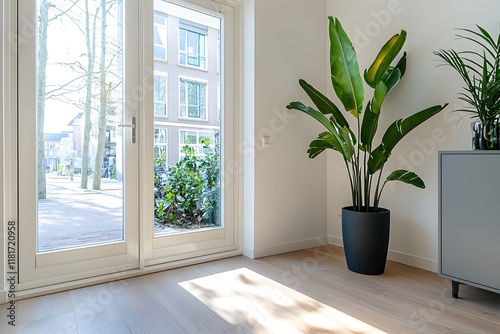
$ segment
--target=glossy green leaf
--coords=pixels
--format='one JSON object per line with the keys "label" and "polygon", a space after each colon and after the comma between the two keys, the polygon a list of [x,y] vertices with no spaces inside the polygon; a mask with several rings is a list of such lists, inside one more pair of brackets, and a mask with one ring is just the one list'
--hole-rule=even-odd
{"label": "glossy green leaf", "polygon": [[349,129],[340,127],[336,122],[335,124],[335,120],[332,116],[330,119],[320,112],[310,107],[305,106],[302,102],[293,102],[286,106],[289,109],[295,109],[303,112],[309,115],[315,119],[323,125],[333,136],[337,141],[340,148],[339,152],[341,152],[345,160],[348,161],[350,160],[354,152],[354,145],[350,138]]}
{"label": "glossy green leaf", "polygon": [[364,98],[364,89],[355,50],[350,40],[338,20],[329,16],[330,54],[331,78],[334,90],[346,110],[358,118],[363,106]]}
{"label": "glossy green leaf", "polygon": [[388,88],[387,94],[392,91],[394,87],[398,84],[404,75],[406,71],[406,53],[405,51],[402,57],[394,68],[390,67],[382,77],[381,80],[385,83]]}
{"label": "glossy green leaf", "polygon": [[425,188],[425,183],[416,173],[405,170],[396,170],[391,173],[386,179],[386,181],[400,181],[421,188]]}
{"label": "glossy green leaf", "polygon": [[387,155],[383,148],[383,147],[384,146],[380,145],[372,151],[369,157],[369,159],[367,165],[369,174],[372,175],[376,172],[380,170],[381,170],[384,165],[388,160],[389,155],[390,157],[390,151]]}
{"label": "glossy green leaf", "polygon": [[361,145],[360,146],[361,149],[368,152],[371,151],[372,142],[376,132],[378,125],[379,113],[375,113],[372,109],[372,104],[370,101],[367,105],[363,118],[361,129],[360,140]]}
{"label": "glossy green leaf", "polygon": [[388,92],[388,88],[384,82],[383,81],[379,81],[376,86],[375,88],[372,105],[372,109],[375,114],[379,114],[383,102]]}
{"label": "glossy green leaf", "polygon": [[438,113],[445,108],[448,104],[442,106],[438,105],[422,110],[407,118],[397,120],[391,124],[383,135],[382,142],[372,153],[368,162],[368,170],[370,174],[374,174],[376,171],[380,170],[385,162],[391,154],[393,149],[401,139],[416,127]]}
{"label": "glossy green leaf", "polygon": [[376,133],[378,126],[379,117],[382,104],[388,91],[387,87],[383,81],[379,81],[375,90],[373,99],[367,106],[363,119],[361,129],[361,144],[360,148],[365,151],[371,151],[372,143],[374,137]]}
{"label": "glossy green leaf", "polygon": [[308,95],[321,113],[326,114],[332,114],[338,124],[342,127],[350,127],[347,121],[341,112],[334,103],[321,93],[318,91],[304,80],[300,78],[299,83],[300,85]]}
{"label": "glossy green leaf", "polygon": [[314,158],[321,153],[326,149],[332,149],[341,153],[342,153],[342,148],[337,139],[329,132],[324,132],[319,135],[317,139],[313,140],[310,144],[308,150],[309,158]]}
{"label": "glossy green leaf", "polygon": [[366,83],[371,87],[374,88],[385,72],[386,72],[397,55],[401,50],[405,42],[407,35],[406,31],[401,30],[400,34],[397,34],[390,38],[382,48],[378,54],[376,58],[368,70],[365,71],[364,75]]}

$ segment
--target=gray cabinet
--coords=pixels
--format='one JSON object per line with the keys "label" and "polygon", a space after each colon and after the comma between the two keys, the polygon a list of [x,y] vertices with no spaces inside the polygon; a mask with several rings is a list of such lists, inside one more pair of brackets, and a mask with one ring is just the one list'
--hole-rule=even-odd
{"label": "gray cabinet", "polygon": [[458,299],[458,285],[462,283],[475,286],[500,293],[500,151],[445,151],[439,153],[439,275],[452,280],[453,297]]}

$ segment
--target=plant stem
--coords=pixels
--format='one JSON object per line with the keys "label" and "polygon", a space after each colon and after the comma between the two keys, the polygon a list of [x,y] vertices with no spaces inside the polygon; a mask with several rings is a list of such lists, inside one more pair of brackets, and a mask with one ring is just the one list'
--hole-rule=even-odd
{"label": "plant stem", "polygon": [[[382,190],[383,190],[383,187],[381,188],[379,192],[379,187],[381,178],[383,171],[384,166],[383,165],[381,169],[379,172],[378,181],[377,179],[377,184],[374,196],[374,211],[376,212],[378,209],[379,202]],[[383,186],[386,184],[384,182],[384,184]]]}
{"label": "plant stem", "polygon": [[373,209],[376,211],[374,211],[375,213],[378,209],[378,205],[381,195],[382,192],[387,182],[388,181],[385,181],[382,186],[380,190],[380,191],[377,202],[376,206],[377,207]]}
{"label": "plant stem", "polygon": [[[358,193],[359,206],[358,211],[361,211],[362,205],[363,207],[362,192],[362,182],[361,178],[362,178],[361,174],[362,174],[359,166],[360,152],[360,144],[358,141],[357,148],[356,161],[357,161],[356,165],[356,169],[358,174],[358,187],[357,187],[359,194]],[[359,116],[358,115],[357,122],[357,138],[360,138],[361,129],[360,120]]]}
{"label": "plant stem", "polygon": [[347,160],[344,159],[344,160],[348,174],[351,188],[351,192],[353,207],[354,209],[355,199],[354,192],[355,190],[353,182],[353,180],[349,166]]}
{"label": "plant stem", "polygon": [[354,196],[355,198],[353,203],[354,209],[355,211],[359,211],[360,206],[359,197],[359,183],[358,170],[357,166],[356,159],[357,158],[353,157],[353,161],[351,163],[353,175],[354,183]]}
{"label": "plant stem", "polygon": [[364,162],[363,166],[364,184],[364,199],[366,210],[367,212],[369,209],[370,205],[370,192],[369,177],[367,167],[367,153],[368,152],[364,151]]}

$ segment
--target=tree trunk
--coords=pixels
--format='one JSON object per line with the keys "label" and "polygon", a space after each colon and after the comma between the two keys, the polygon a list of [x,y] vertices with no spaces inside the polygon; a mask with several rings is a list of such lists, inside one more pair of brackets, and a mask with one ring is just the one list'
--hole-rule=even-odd
{"label": "tree trunk", "polygon": [[109,90],[113,89],[107,85],[106,78],[106,23],[107,10],[106,7],[106,0],[101,0],[101,9],[102,13],[101,28],[101,47],[100,70],[100,106],[98,120],[98,137],[93,182],[92,189],[96,190],[100,190],[101,186],[101,172],[103,164],[103,160],[105,151],[106,131],[106,118],[108,106],[108,102]]}
{"label": "tree trunk", "polygon": [[92,85],[94,68],[95,48],[95,22],[94,20],[93,39],[91,43],[90,16],[88,2],[90,0],[85,0],[85,32],[86,36],[87,58],[86,89],[86,93],[84,113],[84,125],[83,144],[82,153],[81,188],[87,189],[88,179],[89,158],[90,146],[90,137],[92,124],[91,123],[92,99]]}
{"label": "tree trunk", "polygon": [[50,4],[48,1],[42,0],[40,8],[40,19],[38,32],[39,34],[38,59],[37,106],[36,117],[37,127],[37,185],[38,199],[46,199],[46,182],[45,159],[44,119],[46,87],[46,70],[48,59],[47,39],[48,35],[47,32],[49,19],[48,16],[48,11]]}

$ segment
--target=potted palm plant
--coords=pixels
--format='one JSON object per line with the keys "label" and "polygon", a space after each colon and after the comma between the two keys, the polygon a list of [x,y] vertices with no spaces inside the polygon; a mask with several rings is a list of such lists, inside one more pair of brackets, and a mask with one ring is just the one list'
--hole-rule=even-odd
{"label": "potted palm plant", "polygon": [[500,108],[500,34],[495,38],[484,28],[477,26],[478,31],[467,29],[457,29],[463,33],[456,34],[458,38],[467,40],[479,47],[479,51],[470,50],[457,52],[453,49],[447,50],[441,50],[433,52],[443,61],[443,65],[448,65],[458,72],[465,84],[463,92],[459,94],[459,99],[464,102],[467,106],[456,110],[471,113],[471,117],[479,119],[472,124],[474,149],[500,149],[500,128],[499,124]]}
{"label": "potted palm plant", "polygon": [[375,275],[384,273],[389,239],[390,210],[379,206],[381,195],[386,183],[392,181],[401,181],[421,188],[425,187],[423,180],[413,172],[405,170],[395,170],[382,181],[383,168],[396,144],[413,129],[445,108],[447,104],[433,106],[420,111],[405,119],[398,119],[387,128],[378,147],[373,144],[384,99],[397,85],[405,73],[406,65],[406,52],[393,66],[392,64],[404,45],[407,35],[404,30],[390,38],[380,51],[373,63],[364,73],[364,81],[373,91],[373,96],[365,105],[364,86],[355,50],[351,42],[338,19],[329,16],[330,60],[332,86],[346,112],[354,116],[357,125],[353,130],[341,111],[332,101],[301,78],[298,82],[311,99],[317,109],[307,106],[300,102],[292,102],[286,107],[306,113],[322,124],[326,130],[310,143],[308,153],[310,158],[314,158],[327,149],[331,149],[340,153],[345,163],[351,191],[352,205],[343,208],[342,221],[342,233],[347,265],[350,271],[364,274]]}

